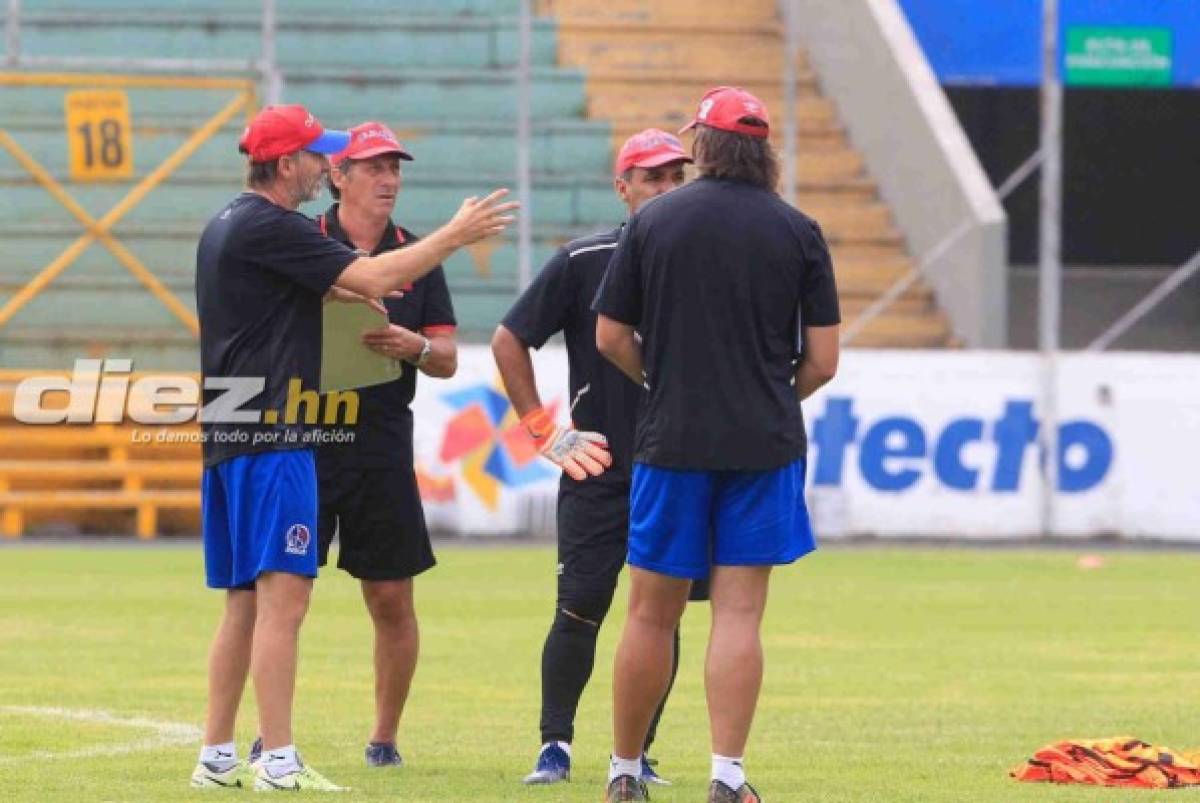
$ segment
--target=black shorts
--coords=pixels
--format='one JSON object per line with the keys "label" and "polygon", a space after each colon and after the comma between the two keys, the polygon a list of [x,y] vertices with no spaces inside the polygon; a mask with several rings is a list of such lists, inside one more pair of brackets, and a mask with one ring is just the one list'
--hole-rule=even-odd
{"label": "black shorts", "polygon": [[377,581],[407,579],[422,573],[436,564],[426,525],[414,471],[411,467],[391,469],[360,469],[339,467],[335,461],[318,460],[319,511],[318,515],[319,563],[324,567],[336,531],[339,544],[338,566],[359,580]]}
{"label": "black shorts", "polygon": [[[613,593],[627,557],[629,516],[629,489],[627,484],[594,484],[586,488],[567,486],[560,486],[557,504],[558,552],[558,597],[560,605]],[[693,582],[690,600],[708,600],[708,579]]]}

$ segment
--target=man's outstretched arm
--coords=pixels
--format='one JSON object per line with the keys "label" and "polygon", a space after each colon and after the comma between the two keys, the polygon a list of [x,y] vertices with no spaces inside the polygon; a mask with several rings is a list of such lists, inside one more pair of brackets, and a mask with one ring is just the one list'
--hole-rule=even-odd
{"label": "man's outstretched arm", "polygon": [[370,298],[379,298],[423,277],[461,248],[483,239],[501,234],[514,219],[509,213],[518,208],[518,203],[501,201],[509,191],[501,188],[482,199],[472,197],[464,200],[458,211],[450,221],[428,236],[405,248],[386,252],[373,257],[360,257],[349,264],[337,278],[334,285]]}

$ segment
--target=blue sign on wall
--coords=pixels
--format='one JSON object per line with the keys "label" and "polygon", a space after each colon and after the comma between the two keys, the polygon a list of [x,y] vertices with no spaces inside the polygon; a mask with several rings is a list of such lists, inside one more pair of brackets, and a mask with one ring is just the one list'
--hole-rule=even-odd
{"label": "blue sign on wall", "polygon": [[[940,82],[955,85],[1033,86],[1040,83],[1042,0],[899,0]],[[1060,0],[1060,24],[1063,31],[1086,28],[1153,28],[1169,30],[1173,44],[1170,69],[1172,86],[1200,88],[1200,3],[1196,0]]]}

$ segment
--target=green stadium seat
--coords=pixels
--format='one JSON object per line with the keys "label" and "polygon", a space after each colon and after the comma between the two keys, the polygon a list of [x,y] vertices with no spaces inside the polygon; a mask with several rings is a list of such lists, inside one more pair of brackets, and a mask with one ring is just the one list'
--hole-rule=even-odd
{"label": "green stadium seat", "polygon": [[[514,184],[516,92],[512,67],[516,60],[518,0],[406,0],[402,9],[391,0],[344,0],[335,11],[317,0],[289,0],[280,11],[275,54],[284,73],[284,101],[305,103],[329,125],[347,126],[365,119],[381,119],[397,130],[419,160],[407,166],[397,220],[418,233],[431,230],[454,212],[463,197]],[[0,365],[33,365],[43,358],[57,364],[92,349],[191,367],[196,364],[192,336],[97,242],[0,332]],[[558,245],[576,236],[610,226],[625,214],[610,186],[612,125],[585,119],[586,97],[583,72],[558,66],[557,21],[540,17],[533,26],[534,195],[535,265],[540,267]],[[236,0],[101,0],[84,10],[74,0],[28,0],[23,3],[22,53],[45,56],[208,58],[249,61],[260,53],[258,5]],[[202,223],[240,189],[244,178],[235,146],[244,118],[239,114],[115,226],[113,233],[190,308],[194,305],[192,256]],[[0,232],[9,247],[0,262],[0,304],[82,233],[79,223],[4,153],[0,153]],[[91,215],[100,218],[130,190],[130,183],[75,185],[66,178],[62,88],[7,87],[0,125],[56,177]],[[230,101],[235,90],[130,89],[135,181],[164,161],[194,129]],[[469,254],[457,255],[446,265],[465,337],[486,337],[516,294],[517,254],[511,233],[482,266]],[[319,212],[328,199],[304,209]]]}

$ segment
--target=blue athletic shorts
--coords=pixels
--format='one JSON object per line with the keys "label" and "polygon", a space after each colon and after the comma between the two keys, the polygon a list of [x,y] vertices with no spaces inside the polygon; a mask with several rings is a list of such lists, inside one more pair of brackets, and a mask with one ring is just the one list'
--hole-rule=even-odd
{"label": "blue athletic shorts", "polygon": [[710,566],[748,566],[789,564],[816,548],[804,497],[806,461],[801,459],[777,469],[762,471],[728,471],[676,470],[635,463],[632,480],[628,561],[630,565],[675,577],[699,579],[709,575]]}
{"label": "blue athletic shorts", "polygon": [[310,448],[264,452],[234,457],[204,470],[202,481],[202,525],[207,586],[220,589],[251,588],[259,575],[265,572],[279,572],[311,577],[317,577],[318,563],[317,523],[318,499],[314,453]]}

